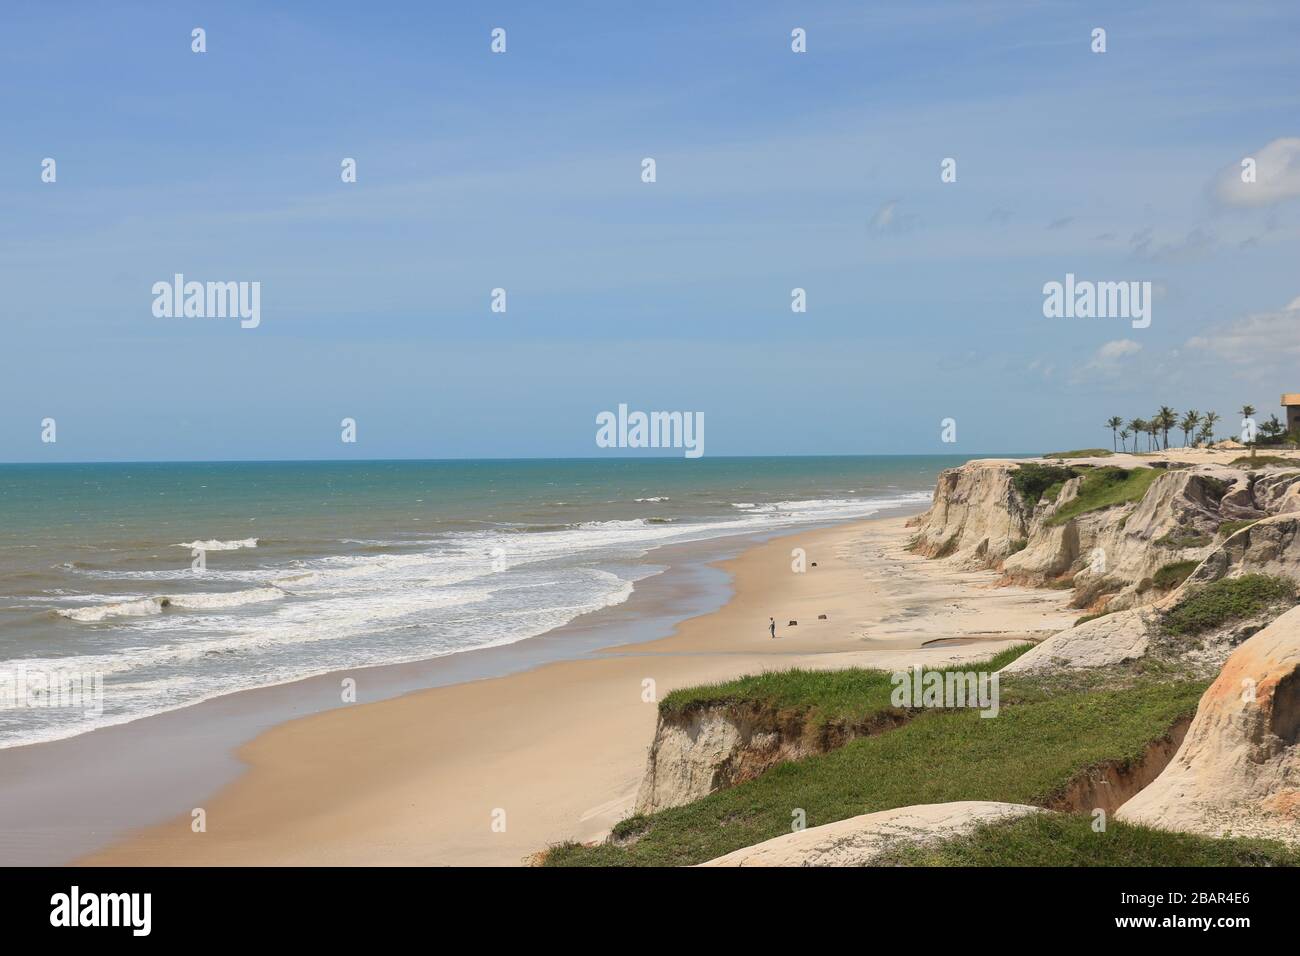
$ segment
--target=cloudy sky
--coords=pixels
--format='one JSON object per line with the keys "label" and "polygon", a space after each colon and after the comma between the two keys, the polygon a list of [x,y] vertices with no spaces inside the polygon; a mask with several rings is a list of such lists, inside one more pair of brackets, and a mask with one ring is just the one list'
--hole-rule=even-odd
{"label": "cloudy sky", "polygon": [[[1295,3],[888,2],[884,3],[532,4],[331,3],[6,4],[0,16],[0,100],[5,118],[0,176],[4,348],[0,349],[0,460],[593,456],[596,414],[619,406],[705,413],[709,454],[978,453],[1107,444],[1106,417],[1146,415],[1162,404],[1228,413],[1248,402],[1272,412],[1282,391],[1300,391],[1300,15]],[[1151,281],[1155,297],[1150,328],[1121,319],[1044,318],[1042,285],[1070,274],[1095,281]],[[262,323],[153,316],[151,286],[180,272],[189,279],[261,282]],[[358,420],[358,444],[339,444],[341,418]],[[41,444],[40,421],[57,420],[58,443]],[[807,313],[790,311],[792,288],[807,289]],[[940,443],[945,417],[957,420],[957,445]],[[341,182],[342,158],[356,158],[358,182]],[[793,28],[807,30],[807,53],[791,52]],[[508,290],[504,315],[488,308],[496,287]],[[206,29],[207,53],[191,52],[193,28]],[[494,27],[506,29],[506,53],[489,50]],[[657,182],[641,182],[643,158],[656,159]],[[956,159],[956,182],[940,182],[940,163]],[[1257,182],[1240,182],[1245,157],[1256,160]],[[56,159],[57,182],[42,182],[44,158]],[[1096,27],[1106,29],[1106,53],[1091,51]]]}

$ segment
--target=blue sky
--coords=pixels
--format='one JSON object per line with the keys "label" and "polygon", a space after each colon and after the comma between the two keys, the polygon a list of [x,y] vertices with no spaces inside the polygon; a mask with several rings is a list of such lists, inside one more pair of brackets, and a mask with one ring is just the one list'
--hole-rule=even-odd
{"label": "blue sky", "polygon": [[[1106,444],[1106,417],[1146,415],[1162,404],[1230,413],[1246,401],[1272,412],[1281,391],[1300,389],[1300,220],[1300,9],[1293,3],[936,3],[375,4],[297,3],[6,4],[0,16],[0,182],[4,347],[0,351],[0,461],[595,455],[595,414],[616,407],[704,412],[708,454],[953,453]],[[1044,319],[1042,285],[1071,273],[1096,280],[1150,280],[1157,292],[1150,329],[1132,329],[1124,319]],[[179,271],[191,279],[261,282],[262,323],[153,317],[151,285]],[[1261,190],[1234,188],[1243,156],[1260,156]],[[339,443],[342,417],[358,420],[357,444]],[[340,182],[341,158],[357,159],[358,183]],[[808,313],[790,312],[791,288],[807,289]],[[957,444],[940,443],[940,419],[957,420]],[[489,311],[492,288],[507,289],[508,312]],[[489,52],[492,28],[507,30],[507,53]],[[58,421],[58,443],[40,443],[44,417]],[[790,52],[792,28],[806,29],[808,53]],[[658,182],[641,182],[641,158],[656,158]],[[957,159],[957,183],[939,182],[944,157]],[[41,183],[42,158],[57,159],[57,183]],[[1107,53],[1090,51],[1092,28],[1107,29]],[[190,52],[192,28],[206,29],[208,52]]]}

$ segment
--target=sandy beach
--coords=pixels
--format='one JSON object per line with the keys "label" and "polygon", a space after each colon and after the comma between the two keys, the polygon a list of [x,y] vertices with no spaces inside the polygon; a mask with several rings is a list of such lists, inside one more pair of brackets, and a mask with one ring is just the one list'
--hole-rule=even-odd
{"label": "sandy beach", "polygon": [[[222,865],[247,864],[516,865],[554,841],[598,839],[631,810],[655,724],[655,704],[642,699],[647,680],[658,698],[678,687],[769,669],[860,666],[891,668],[983,657],[1019,639],[1036,639],[1068,624],[1075,615],[1059,592],[993,586],[994,573],[958,571],[908,554],[903,516],[781,536],[754,546],[721,566],[733,579],[734,597],[720,610],[683,622],[670,637],[495,679],[479,680],[317,714],[275,726],[237,751],[247,771],[203,803],[207,832],[193,832],[188,814],[145,829],[80,861],[87,864]],[[804,574],[791,570],[793,548],[804,548],[809,566]],[[777,639],[768,637],[768,616],[777,618]]]}

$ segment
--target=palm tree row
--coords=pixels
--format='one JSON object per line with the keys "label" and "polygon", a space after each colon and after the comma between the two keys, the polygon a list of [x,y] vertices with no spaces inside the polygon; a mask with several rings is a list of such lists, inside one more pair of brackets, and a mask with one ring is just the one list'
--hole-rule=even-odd
{"label": "palm tree row", "polygon": [[[1183,444],[1186,448],[1190,442],[1196,446],[1212,440],[1215,426],[1221,417],[1213,411],[1203,414],[1196,410],[1190,410],[1181,416],[1173,409],[1164,405],[1150,419],[1134,418],[1125,422],[1119,415],[1106,420],[1105,426],[1113,432],[1113,450],[1127,450],[1128,438],[1133,437],[1133,452],[1137,454],[1139,439],[1145,435],[1147,441],[1147,451],[1169,449],[1169,432],[1176,428],[1183,432]],[[1254,408],[1248,405],[1242,408],[1243,417],[1250,417],[1254,412]]]}

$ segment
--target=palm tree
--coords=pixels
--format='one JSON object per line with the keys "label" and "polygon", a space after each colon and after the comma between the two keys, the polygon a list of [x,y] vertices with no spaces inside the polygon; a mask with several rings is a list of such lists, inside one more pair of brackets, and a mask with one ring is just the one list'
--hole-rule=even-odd
{"label": "palm tree", "polygon": [[[1245,420],[1250,418],[1255,414],[1256,408],[1249,404],[1244,404],[1240,410],[1243,420],[1243,434],[1245,430]],[[1257,442],[1253,433],[1250,440],[1246,443],[1250,446],[1250,452],[1252,459],[1255,455]]]}
{"label": "palm tree", "polygon": [[1147,424],[1145,420],[1140,418],[1134,418],[1129,421],[1128,426],[1132,432],[1134,437],[1134,442],[1133,453],[1136,454],[1138,450],[1137,444],[1139,435],[1144,434],[1147,428]]}
{"label": "palm tree", "polygon": [[1155,423],[1163,435],[1163,446],[1166,451],[1169,447],[1169,431],[1176,426],[1178,420],[1176,411],[1167,406],[1162,406],[1154,419]]}
{"label": "palm tree", "polygon": [[1188,411],[1182,418],[1177,426],[1182,430],[1184,437],[1184,447],[1187,447],[1190,434],[1194,433],[1200,421],[1200,416],[1198,411],[1193,409]]}
{"label": "palm tree", "polygon": [[1202,442],[1207,443],[1213,440],[1214,427],[1221,418],[1216,412],[1210,411],[1204,417],[1204,421],[1201,427],[1200,437]]}
{"label": "palm tree", "polygon": [[1159,450],[1160,445],[1159,440],[1160,429],[1162,420],[1158,412],[1157,416],[1148,422],[1148,429],[1150,438],[1148,450],[1152,450],[1154,445],[1154,450]]}
{"label": "palm tree", "polygon": [[1123,419],[1117,416],[1115,416],[1108,419],[1106,423],[1106,427],[1111,428],[1113,435],[1113,450],[1115,450],[1118,435],[1118,431],[1123,425]]}
{"label": "palm tree", "polygon": [[1127,439],[1131,432],[1126,428],[1119,431],[1119,437],[1121,444],[1121,446],[1127,449]]}

